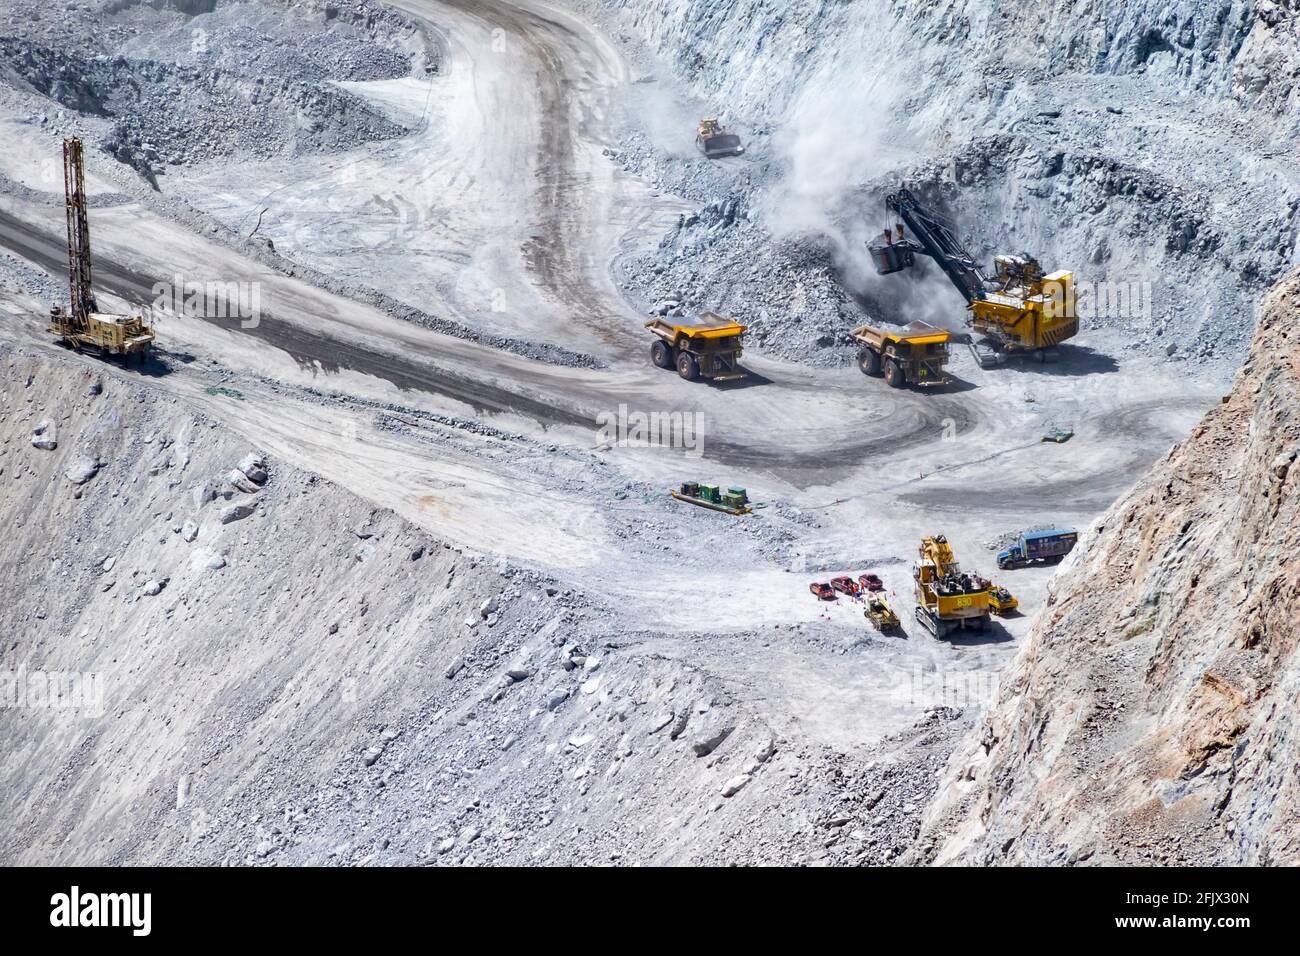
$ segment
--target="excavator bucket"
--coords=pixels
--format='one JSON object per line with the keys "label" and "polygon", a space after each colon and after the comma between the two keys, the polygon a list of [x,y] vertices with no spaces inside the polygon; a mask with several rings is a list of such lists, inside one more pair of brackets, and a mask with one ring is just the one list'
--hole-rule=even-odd
{"label": "excavator bucket", "polygon": [[905,247],[886,242],[878,242],[869,246],[869,252],[877,274],[886,275],[901,271],[911,266],[914,262],[914,254]]}

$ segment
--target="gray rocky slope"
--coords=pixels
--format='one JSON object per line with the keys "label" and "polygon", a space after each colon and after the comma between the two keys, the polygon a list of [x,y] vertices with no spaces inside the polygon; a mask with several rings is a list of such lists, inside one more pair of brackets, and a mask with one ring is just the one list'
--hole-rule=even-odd
{"label": "gray rocky slope", "polygon": [[[0,663],[1,863],[322,864],[885,863],[906,852],[947,757],[969,723],[959,712],[937,707],[871,752],[842,753],[822,742],[781,734],[789,719],[719,664],[786,636],[742,631],[695,635],[646,632],[614,605],[532,571],[465,551],[321,479],[266,455],[156,383],[112,373],[69,357],[41,357],[7,346],[0,355],[0,521],[6,529]],[[453,437],[472,422],[429,425]]]}
{"label": "gray rocky slope", "polygon": [[[5,351],[1,505],[16,561],[4,565],[6,662],[27,672],[103,674],[103,714],[35,707],[3,713],[6,829],[0,848],[4,862],[642,862],[884,862],[908,847],[964,720],[936,710],[877,763],[778,738],[769,719],[738,689],[588,596],[457,550],[321,481],[270,459],[149,384],[107,379],[97,394],[81,365]],[[1296,257],[1295,4],[1038,4],[1029,11],[973,2],[938,8],[869,2],[808,4],[578,3],[641,42],[694,86],[699,108],[740,124],[752,147],[747,159],[711,164],[635,131],[608,155],[699,201],[654,254],[619,263],[627,291],[648,307],[665,297],[734,312],[752,324],[762,350],[840,362],[843,330],[862,317],[960,319],[959,300],[945,284],[877,284],[862,267],[861,243],[878,225],[880,192],[901,178],[951,212],[981,257],[1020,246],[1094,277],[1153,282],[1154,314],[1100,320],[1125,333],[1106,347],[1231,362],[1250,336],[1258,294]],[[196,12],[223,58],[242,45],[236,3],[187,10],[113,3],[105,35],[59,44],[60,15],[37,21],[66,56],[147,57],[163,88],[194,66],[161,38],[184,34]],[[366,38],[402,34],[356,17],[322,28],[319,5],[304,3],[322,63],[337,78],[385,76],[400,48],[375,51],[371,70],[334,55]],[[1252,835],[1240,858],[1283,859],[1290,851],[1256,815],[1287,801],[1254,803],[1239,786],[1233,826]],[[6,61],[6,82],[80,110],[75,90],[56,89],[29,42]],[[106,138],[120,125],[136,161],[157,172],[138,132],[141,98],[109,116],[77,115]],[[996,859],[1002,842],[940,837],[937,829],[922,859]],[[1020,840],[1024,859],[1088,858],[1045,819],[1040,841]],[[349,122],[344,134],[293,140],[291,150],[361,143],[367,130]],[[703,635],[715,653],[748,653],[763,634]],[[149,145],[182,163],[201,162],[180,130]],[[1028,784],[1016,767],[1005,776],[1009,830]],[[1174,778],[1188,792],[1217,780],[1227,748],[1209,748],[1213,776]],[[286,129],[312,128],[312,114],[276,98]],[[243,97],[252,89],[227,77],[213,90]],[[251,151],[237,123],[226,141]],[[357,30],[343,46],[324,33]],[[1291,786],[1268,767],[1260,779]]]}
{"label": "gray rocky slope", "polygon": [[[215,3],[176,6],[90,1],[55,5],[19,0],[0,14],[0,80],[48,98],[51,107],[37,121],[56,124],[58,109],[103,120],[103,148],[153,182],[170,167],[216,161],[334,151],[400,135],[405,131],[332,82],[407,76],[416,66],[416,27],[385,8],[353,3],[319,4],[297,0],[281,4]],[[436,59],[420,50],[419,69],[436,71]]]}

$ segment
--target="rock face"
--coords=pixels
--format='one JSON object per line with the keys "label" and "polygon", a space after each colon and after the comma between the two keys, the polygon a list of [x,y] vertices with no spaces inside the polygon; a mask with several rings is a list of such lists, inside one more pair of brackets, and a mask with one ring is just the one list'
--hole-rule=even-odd
{"label": "rock face", "polygon": [[[1013,21],[993,14],[989,0],[962,0],[942,5],[903,5],[874,0],[853,4],[712,4],[698,0],[579,0],[579,6],[616,9],[701,94],[768,120],[786,114],[817,54],[874,28],[879,51],[892,52],[892,46],[943,46],[966,50],[971,56],[956,62],[925,60],[922,65],[934,82],[980,83],[977,70],[1047,72],[1059,67],[1111,76],[1155,74],[1180,77],[1191,89],[1220,92],[1278,115],[1294,108],[1297,92],[1288,80],[1298,65],[1295,3],[1239,0],[1141,0],[1082,9],[1068,0],[1043,0],[1027,6]],[[716,52],[711,61],[692,56],[692,52],[712,44]],[[1040,58],[1016,57],[1015,50],[1036,49]],[[802,51],[792,69],[791,49]]]}
{"label": "rock face", "polygon": [[[70,860],[255,864],[335,863],[556,864],[882,860],[904,828],[882,821],[878,845],[808,829],[842,801],[845,775],[859,764],[819,743],[786,739],[775,715],[733,695],[721,676],[662,652],[662,635],[632,643],[614,609],[542,574],[485,559],[286,461],[246,461],[247,441],[149,378],[121,375],[96,399],[83,395],[84,366],[73,357],[34,357],[0,343],[0,408],[31,408],[34,414],[0,415],[0,525],[7,535],[0,567],[0,623],[8,664],[0,667],[0,697],[15,692],[14,670],[102,680],[103,696],[68,691],[68,707],[0,706],[0,865]],[[234,466],[268,478],[254,497],[228,500],[212,488]],[[40,409],[58,407],[59,449],[50,453],[28,445]],[[81,450],[103,457],[99,475],[72,489],[60,476]],[[221,516],[256,504],[256,513],[224,525]],[[756,638],[736,635],[737,654]],[[859,787],[879,779],[854,773]],[[715,748],[698,758],[695,743]]]}
{"label": "rock face", "polygon": [[[848,360],[852,344],[844,332],[862,318],[902,322],[933,303],[904,284],[878,282],[864,249],[879,225],[884,195],[902,182],[955,224],[964,243],[981,262],[1007,250],[1008,238],[1053,268],[1072,268],[1081,284],[1083,328],[1111,328],[1138,352],[1172,365],[1212,363],[1229,375],[1246,356],[1256,304],[1296,262],[1294,220],[1300,191],[1253,170],[1295,161],[1275,145],[1295,137],[1299,117],[1300,9],[1293,3],[1241,0],[1132,0],[1116,3],[1034,0],[1012,17],[990,0],[924,4],[869,0],[841,3],[713,3],[706,0],[568,0],[605,16],[612,29],[634,31],[748,143],[744,175],[663,158],[652,145],[630,136],[608,151],[611,160],[699,204],[661,238],[660,247],[625,262],[629,289],[649,312],[711,310],[745,316],[751,348],[802,362],[834,364]],[[1259,134],[1248,147],[1236,131],[1242,123]],[[860,70],[862,50],[870,50],[871,70]],[[1166,281],[1178,296],[1153,294]]]}
{"label": "rock face", "polygon": [[1300,726],[1295,719],[1295,688],[1300,680],[1300,463],[1300,273],[1294,273],[1266,298],[1252,351],[1229,397],[1091,529],[1059,578],[1045,611],[999,691],[998,700],[970,742],[956,754],[912,856],[923,861],[985,863],[1135,863],[1300,864]]}
{"label": "rock face", "polygon": [[[150,11],[147,3],[135,12],[147,28],[121,32],[94,28],[95,18],[72,6],[64,11],[16,0],[9,7],[27,23],[22,36],[0,36],[0,59],[16,78],[68,109],[114,118],[105,142],[109,152],[148,176],[167,166],[223,157],[328,151],[400,135],[405,130],[332,82],[394,79],[410,74],[417,25],[399,13],[375,6],[332,1],[330,17],[317,17],[291,6],[278,11],[239,4],[189,3],[198,15],[178,16],[175,11]],[[436,70],[435,53],[419,57]],[[179,122],[162,118],[184,116]]]}

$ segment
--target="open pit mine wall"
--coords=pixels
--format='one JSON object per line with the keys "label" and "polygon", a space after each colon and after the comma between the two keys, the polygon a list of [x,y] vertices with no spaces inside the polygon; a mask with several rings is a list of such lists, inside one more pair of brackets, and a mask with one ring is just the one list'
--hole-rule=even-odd
{"label": "open pit mine wall", "polygon": [[508,586],[492,568],[326,482],[263,456],[238,436],[148,383],[129,382],[65,360],[49,360],[0,350],[0,526],[5,530],[0,565],[0,690],[0,772],[1,860],[8,864],[86,863],[242,859],[260,839],[247,819],[262,813],[278,833],[294,832],[282,816],[286,800],[300,808],[319,799],[303,792],[341,765],[363,767],[359,755],[381,739],[381,729],[422,703],[449,662],[465,652],[482,629],[462,626],[485,597],[500,595]]}
{"label": "open pit mine wall", "polygon": [[1046,0],[1024,4],[966,0],[945,4],[919,4],[902,0],[821,0],[817,2],[678,0],[579,0],[579,4],[617,10],[702,96],[715,98],[746,120],[779,120],[805,89],[826,80],[826,93],[848,72],[882,78],[882,88],[901,86],[920,101],[935,101],[940,108],[931,119],[939,125],[952,104],[976,98],[988,98],[990,113],[1017,76],[1042,77],[1067,72],[1164,75],[1181,87],[1235,99],[1265,115],[1286,116],[1294,124],[1300,96],[1295,80],[1300,67],[1300,7],[1295,0],[1184,0],[1172,4],[1166,0]]}
{"label": "open pit mine wall", "polygon": [[1251,353],[1229,396],[1085,534],[1055,582],[1045,609],[1000,687],[996,703],[964,749],[959,749],[926,820],[915,858],[944,863],[1214,863],[1279,865],[1300,863],[1300,654],[1300,461],[1300,273],[1295,273],[1266,299]]}
{"label": "open pit mine wall", "polygon": [[803,2],[680,0],[571,0],[581,8],[600,10],[617,31],[642,36],[670,70],[686,79],[702,106],[741,129],[753,146],[749,161],[762,165],[766,194],[744,198],[773,236],[794,233],[829,237],[837,280],[876,318],[907,317],[943,322],[955,313],[949,292],[878,281],[864,251],[883,220],[881,198],[900,177],[957,224],[963,239],[980,262],[1007,251],[1026,249],[1051,268],[1071,268],[1089,299],[1083,328],[1108,330],[1107,353],[1128,349],[1181,362],[1239,364],[1248,349],[1256,306],[1268,289],[1297,264],[1300,190],[1278,143],[1300,132],[1300,10],[1296,2],[1079,2],[919,4],[878,0]]}

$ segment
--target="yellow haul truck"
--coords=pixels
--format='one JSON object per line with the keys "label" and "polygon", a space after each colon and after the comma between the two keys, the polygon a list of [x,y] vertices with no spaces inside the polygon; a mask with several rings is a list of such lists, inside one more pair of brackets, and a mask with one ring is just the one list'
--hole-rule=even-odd
{"label": "yellow haul truck", "polygon": [[708,311],[701,313],[691,324],[675,324],[663,318],[652,319],[645,325],[656,338],[651,347],[651,360],[657,367],[667,369],[675,368],[683,379],[695,380],[701,377],[715,381],[743,378],[747,374],[739,365],[742,349],[742,338],[747,327]]}
{"label": "yellow haul truck", "polygon": [[[916,254],[932,257],[966,301],[969,325],[982,340],[971,348],[981,367],[992,367],[1011,354],[1027,354],[1044,361],[1056,357],[1056,346],[1079,332],[1073,273],[1065,270],[1045,274],[1036,259],[1026,253],[994,256],[995,275],[986,276],[945,221],[924,207],[909,190],[901,189],[885,197],[887,210],[901,219],[893,229],[885,227],[882,238],[868,245],[876,272],[885,276],[914,266]],[[904,223],[911,231],[910,237],[904,235]]]}
{"label": "yellow haul truck", "polygon": [[890,329],[863,325],[853,329],[851,335],[859,344],[858,365],[865,375],[882,376],[891,387],[899,388],[907,384],[919,386],[942,385],[951,381],[943,369],[950,357],[949,348],[950,332],[921,322],[913,322],[900,329]]}
{"label": "yellow haul truck", "polygon": [[964,573],[955,559],[951,546],[943,534],[923,538],[919,551],[919,558],[914,568],[917,620],[938,639],[954,631],[967,629],[986,630],[990,622],[990,583],[974,574]]}

